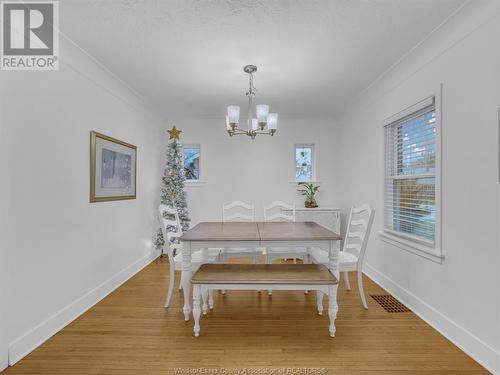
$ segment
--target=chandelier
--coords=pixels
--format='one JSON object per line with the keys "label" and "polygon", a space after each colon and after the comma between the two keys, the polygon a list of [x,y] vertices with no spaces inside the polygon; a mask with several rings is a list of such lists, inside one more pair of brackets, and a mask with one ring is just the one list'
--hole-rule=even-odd
{"label": "chandelier", "polygon": [[277,129],[278,113],[269,113],[269,105],[261,104],[256,105],[256,117],[253,116],[253,100],[256,95],[256,89],[254,86],[254,80],[253,73],[257,72],[257,67],[254,65],[246,65],[243,70],[249,75],[249,89],[246,95],[248,98],[248,112],[246,129],[239,128],[239,123],[240,107],[235,105],[231,105],[227,107],[226,128],[230,136],[237,135],[245,135],[250,136],[253,140],[258,135],[269,135],[273,136]]}

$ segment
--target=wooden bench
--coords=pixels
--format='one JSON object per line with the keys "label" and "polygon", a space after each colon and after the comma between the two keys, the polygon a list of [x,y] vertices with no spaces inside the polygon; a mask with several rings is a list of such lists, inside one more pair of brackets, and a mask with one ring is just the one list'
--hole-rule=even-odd
{"label": "wooden bench", "polygon": [[[330,320],[329,331],[332,338],[335,334],[335,327],[334,323],[338,309],[333,286],[338,284],[338,280],[324,265],[314,264],[203,264],[192,277],[191,282],[193,286],[193,313],[195,322],[194,329],[195,336],[199,336],[201,311],[200,304],[201,297],[203,296],[203,315],[208,312],[207,299],[208,291],[212,289],[229,290],[257,290],[261,289],[284,290],[315,290],[323,292],[329,296],[329,304],[328,311]],[[318,300],[318,314],[322,314],[322,305]]]}

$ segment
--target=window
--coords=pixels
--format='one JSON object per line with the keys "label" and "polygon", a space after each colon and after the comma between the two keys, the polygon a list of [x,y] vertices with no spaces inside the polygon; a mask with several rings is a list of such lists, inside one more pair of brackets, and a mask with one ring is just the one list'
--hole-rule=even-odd
{"label": "window", "polygon": [[384,232],[395,235],[431,248],[435,248],[437,231],[436,232],[437,200],[436,194],[437,172],[437,130],[435,101],[433,96],[402,113],[397,120],[389,122],[384,128],[385,136],[385,169]]}
{"label": "window", "polygon": [[200,145],[183,145],[184,168],[186,180],[200,180]]}
{"label": "window", "polygon": [[295,145],[295,181],[312,181],[315,179],[314,152],[314,145]]}

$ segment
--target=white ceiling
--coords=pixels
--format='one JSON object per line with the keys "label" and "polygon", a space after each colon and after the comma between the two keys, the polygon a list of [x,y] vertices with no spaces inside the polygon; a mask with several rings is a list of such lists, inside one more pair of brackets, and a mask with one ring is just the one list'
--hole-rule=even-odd
{"label": "white ceiling", "polygon": [[97,59],[138,92],[167,119],[181,116],[224,117],[226,104],[238,104],[244,106],[246,102],[247,76],[242,70],[243,64],[257,64],[256,83],[259,102],[267,103],[282,116],[328,116],[333,115],[462,5],[465,0],[233,0],[73,0],[60,3],[60,30]]}

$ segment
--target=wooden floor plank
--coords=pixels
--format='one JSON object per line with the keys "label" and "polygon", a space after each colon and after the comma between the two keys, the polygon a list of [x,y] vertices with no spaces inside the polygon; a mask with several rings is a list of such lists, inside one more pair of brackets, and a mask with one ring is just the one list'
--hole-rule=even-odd
{"label": "wooden floor plank", "polygon": [[[182,294],[175,290],[170,309],[164,309],[163,304],[167,285],[168,263],[163,259],[153,263],[15,365],[5,371],[5,375],[127,375],[152,375],[175,374],[175,368],[272,368],[325,368],[327,374],[366,375],[452,374],[471,375],[488,373],[483,368],[428,325],[412,313],[388,313],[371,298],[367,298],[370,309],[364,310],[359,300],[354,276],[351,281],[352,291],[344,291],[342,281],[339,287],[339,307],[336,338],[330,338],[328,334],[328,317],[316,315],[314,292],[305,295],[301,292],[275,291],[271,298],[266,292],[230,291],[225,295],[215,293],[215,309],[203,318],[200,338],[193,337],[193,321],[184,322],[182,311]],[[386,292],[365,277],[366,294],[380,294]],[[176,274],[176,287],[181,275]]]}

